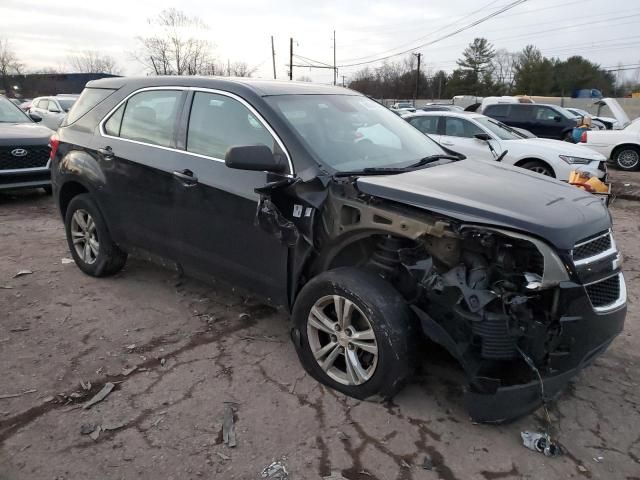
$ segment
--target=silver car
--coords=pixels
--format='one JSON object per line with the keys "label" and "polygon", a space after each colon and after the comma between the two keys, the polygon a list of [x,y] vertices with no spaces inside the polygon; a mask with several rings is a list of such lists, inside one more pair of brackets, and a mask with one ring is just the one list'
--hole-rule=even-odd
{"label": "silver car", "polygon": [[33,100],[28,113],[35,114],[42,118],[42,124],[53,130],[57,130],[62,121],[77,99],[78,95],[59,95],[55,96],[38,97]]}

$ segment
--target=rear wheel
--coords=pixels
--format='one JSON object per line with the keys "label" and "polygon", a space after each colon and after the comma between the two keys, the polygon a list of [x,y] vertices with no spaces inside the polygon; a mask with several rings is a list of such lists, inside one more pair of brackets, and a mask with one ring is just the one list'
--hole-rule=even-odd
{"label": "rear wheel", "polygon": [[121,270],[126,262],[127,254],[117,247],[111,238],[103,218],[95,203],[89,194],[80,194],[73,198],[68,205],[65,216],[65,226],[68,244],[72,255],[78,267],[84,272],[92,276],[99,277],[111,275]]}
{"label": "rear wheel", "polygon": [[617,150],[614,155],[614,160],[616,164],[620,169],[625,170],[636,170],[640,169],[640,148],[632,146],[625,146]]}
{"label": "rear wheel", "polygon": [[546,176],[555,177],[553,169],[547,164],[541,161],[536,160],[532,160],[526,162],[519,166],[529,170]]}
{"label": "rear wheel", "polygon": [[319,381],[350,396],[362,399],[377,395],[387,398],[393,396],[402,386],[412,370],[414,333],[414,318],[406,302],[393,286],[374,273],[354,268],[342,268],[322,273],[302,288],[294,307],[292,316],[295,331],[299,337],[297,348],[299,357],[306,371]]}

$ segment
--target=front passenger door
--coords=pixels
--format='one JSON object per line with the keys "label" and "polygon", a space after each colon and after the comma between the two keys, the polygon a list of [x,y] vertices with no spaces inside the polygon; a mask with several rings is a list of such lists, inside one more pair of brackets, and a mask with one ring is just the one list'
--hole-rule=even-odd
{"label": "front passenger door", "polygon": [[466,119],[446,116],[444,119],[445,124],[444,129],[444,134],[440,138],[440,144],[448,148],[463,154],[471,159],[490,160],[495,160],[495,158],[486,142],[475,138],[475,135],[479,133],[485,133],[482,129]]}
{"label": "front passenger door", "polygon": [[177,226],[181,234],[180,260],[186,268],[218,277],[232,284],[241,285],[278,303],[287,302],[287,246],[255,224],[258,196],[253,190],[268,183],[267,173],[230,169],[224,162],[225,152],[232,146],[263,144],[269,147],[273,152],[283,154],[276,141],[263,122],[245,103],[236,98],[219,93],[197,91],[193,93],[186,134],[185,152],[180,155],[180,168],[192,175],[195,183],[191,186],[180,186],[177,196]]}
{"label": "front passenger door", "polygon": [[409,123],[413,126],[436,142],[440,143],[439,123],[442,117],[433,115],[426,116],[414,116],[409,119]]}

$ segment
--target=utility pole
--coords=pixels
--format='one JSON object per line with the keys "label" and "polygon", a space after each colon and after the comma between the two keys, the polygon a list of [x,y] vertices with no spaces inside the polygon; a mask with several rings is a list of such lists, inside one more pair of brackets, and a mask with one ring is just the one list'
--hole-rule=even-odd
{"label": "utility pole", "polygon": [[344,75],[342,75],[342,86],[344,87],[346,86],[345,83],[346,76]]}
{"label": "utility pole", "polygon": [[438,92],[438,99],[441,99],[442,81],[442,75],[439,75]]}
{"label": "utility pole", "polygon": [[290,50],[289,75],[289,79],[292,80],[293,78],[293,39],[291,36],[290,41]]}
{"label": "utility pole", "polygon": [[272,58],[273,68],[273,78],[276,79],[276,62],[275,57],[274,38],[272,34],[271,39]]}
{"label": "utility pole", "polygon": [[422,53],[415,53],[414,54],[417,58],[417,69],[416,84],[414,98],[414,108],[416,99],[417,98],[419,93],[420,75],[420,69]]}
{"label": "utility pole", "polygon": [[333,34],[333,61],[334,77],[333,82],[334,86],[335,86],[337,82],[337,78],[336,57],[336,33],[334,29]]}

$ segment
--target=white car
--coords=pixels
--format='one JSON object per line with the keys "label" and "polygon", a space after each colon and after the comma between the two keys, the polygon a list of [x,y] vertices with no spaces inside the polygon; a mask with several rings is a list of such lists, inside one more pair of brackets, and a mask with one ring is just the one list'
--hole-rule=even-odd
{"label": "white car", "polygon": [[397,102],[392,105],[391,105],[390,109],[396,112],[414,112],[417,110],[416,109],[412,103],[408,102]]}
{"label": "white car", "polygon": [[589,131],[582,133],[581,144],[582,144],[600,153],[614,162],[616,166],[623,170],[640,170],[640,118],[630,123],[623,130]]}
{"label": "white car", "polygon": [[42,124],[53,130],[57,130],[66,115],[78,98],[78,95],[59,95],[57,96],[38,97],[33,100],[29,109],[29,114],[35,114],[41,118]]}
{"label": "white car", "polygon": [[557,140],[537,138],[525,138],[522,134],[494,119],[480,114],[447,112],[417,112],[402,118],[443,146],[473,159],[494,160],[504,152],[509,151],[501,162],[521,167],[568,182],[570,172],[574,170],[586,171],[601,179],[606,178],[606,158],[601,154],[583,146]]}

